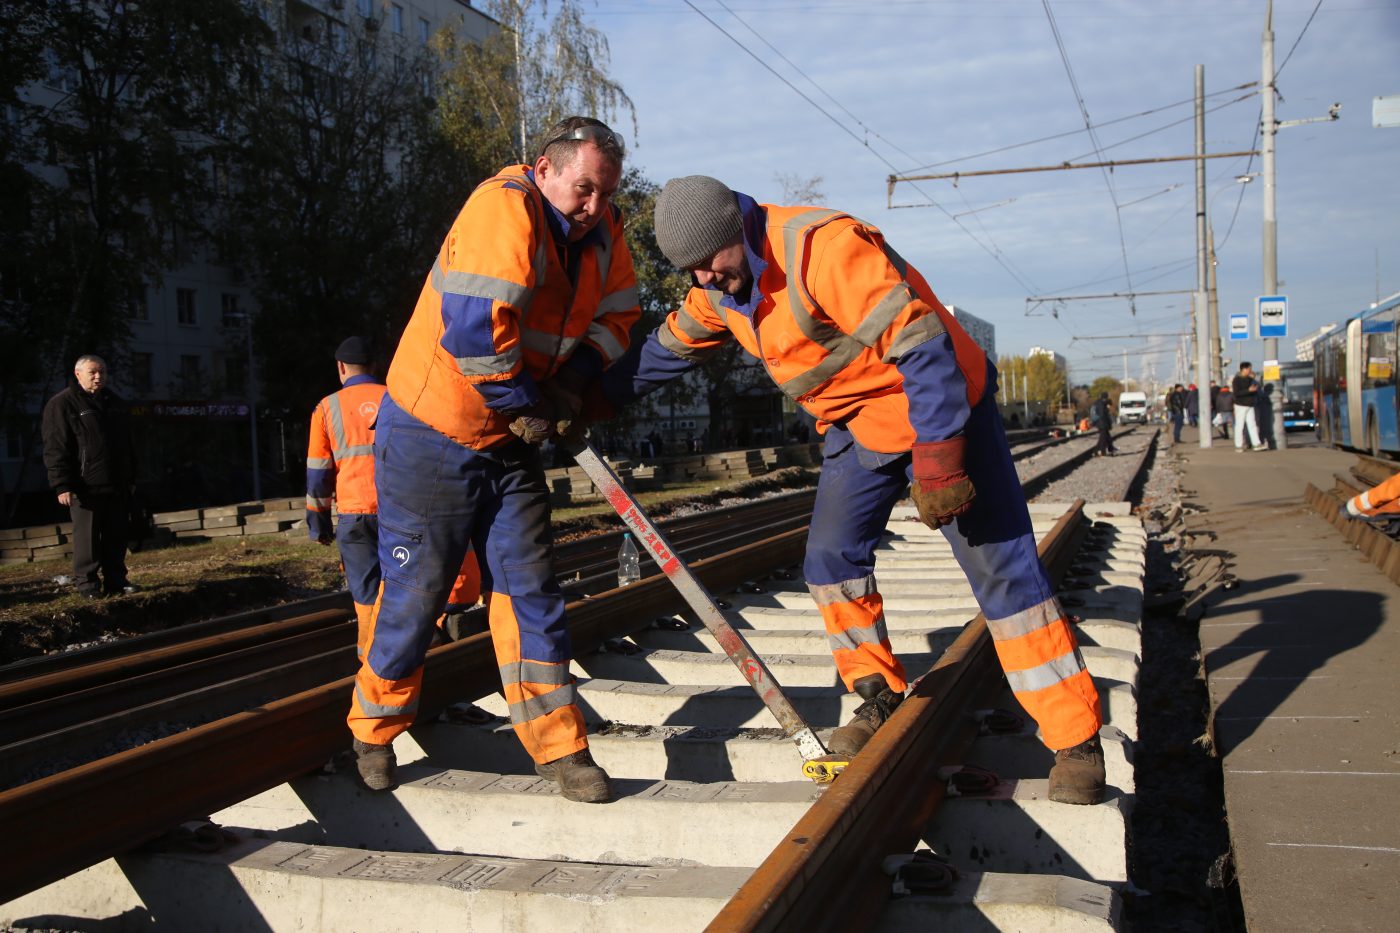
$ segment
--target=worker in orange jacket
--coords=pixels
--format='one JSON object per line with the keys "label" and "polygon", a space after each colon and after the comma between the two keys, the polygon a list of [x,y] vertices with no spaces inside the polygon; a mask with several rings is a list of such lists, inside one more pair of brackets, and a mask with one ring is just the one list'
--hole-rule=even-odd
{"label": "worker in orange jacket", "polygon": [[597,803],[611,798],[607,774],[590,756],[583,718],[575,700],[563,596],[551,570],[549,497],[538,445],[578,416],[583,387],[623,354],[639,310],[635,276],[619,210],[609,202],[621,179],[623,151],[620,139],[598,120],[573,116],[552,127],[533,164],[511,165],[478,186],[457,216],[440,249],[392,361],[375,441],[383,582],[373,615],[373,632],[357,680],[349,719],[360,773],[368,787],[383,790],[395,782],[392,740],[413,722],[421,687],[425,651],[467,548],[475,546],[501,678],[514,729],[541,776],[555,780],[566,798]]}
{"label": "worker in orange jacket", "polygon": [[[336,541],[359,624],[358,644],[362,646],[367,634],[371,609],[379,588],[377,509],[373,453],[374,426],[385,386],[370,373],[368,344],[361,336],[347,337],[334,352],[341,389],[321,400],[313,410],[307,455],[306,519],[309,538],[325,546]],[[338,513],[338,521],[332,522],[332,504]]]}
{"label": "worker in orange jacket", "polygon": [[1383,523],[1400,519],[1400,473],[1397,474],[1349,499],[1345,506],[1345,512],[1348,517],[1365,521]]}
{"label": "worker in orange jacket", "polygon": [[995,404],[996,369],[936,297],[922,276],[889,246],[877,228],[834,210],[761,204],[707,176],[690,176],[669,181],[655,203],[656,242],[671,262],[692,272],[694,283],[685,300],[626,360],[603,375],[603,394],[611,405],[624,404],[691,369],[732,338],[763,363],[781,390],[815,418],[825,448],[804,567],[808,587],[822,614],[839,675],[864,700],[851,722],[833,731],[828,744],[833,753],[855,755],[895,710],[907,686],[905,671],[891,650],[874,572],[874,552],[894,506],[909,490],[924,522],[945,534],[986,616],[1001,663],[1018,700],[1040,725],[1042,739],[1056,752],[1049,795],[1062,803],[1093,803],[1103,799],[1104,775],[1099,697],[1037,554],[1030,520]]}
{"label": "worker in orange jacket", "polygon": [[[365,339],[354,335],[341,343],[335,354],[342,389],[322,399],[313,410],[307,456],[307,524],[309,537],[324,546],[336,541],[357,617],[357,656],[362,657],[370,635],[372,610],[380,585],[377,502],[374,481],[373,441],[375,423],[385,386],[370,374],[370,353]],[[447,610],[463,611],[479,599],[480,577],[475,556],[469,552],[463,559]],[[339,519],[333,523],[331,511],[334,502]]]}

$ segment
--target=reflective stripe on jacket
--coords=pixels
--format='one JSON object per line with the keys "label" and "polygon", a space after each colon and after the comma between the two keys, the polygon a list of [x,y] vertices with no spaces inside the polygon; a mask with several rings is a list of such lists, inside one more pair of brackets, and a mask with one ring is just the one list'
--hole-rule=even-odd
{"label": "reflective stripe on jacket", "polygon": [[1400,474],[1396,474],[1374,487],[1361,493],[1346,502],[1346,511],[1353,517],[1363,517],[1386,516],[1400,514]]}
{"label": "reflective stripe on jacket", "polygon": [[499,446],[513,439],[507,428],[514,415],[491,407],[473,386],[516,379],[528,383],[529,400],[538,397],[532,386],[554,374],[581,346],[591,346],[608,366],[626,351],[630,327],[640,315],[633,263],[625,242],[620,212],[613,207],[588,236],[592,239],[576,269],[577,282],[571,280],[546,217],[549,207],[525,165],[509,167],[477,188],[462,209],[444,241],[393,359],[387,380],[389,393],[406,412],[460,443],[480,450]]}
{"label": "reflective stripe on jacket", "polygon": [[349,377],[343,388],[321,400],[313,411],[307,453],[307,497],[308,525],[318,524],[315,519],[328,519],[333,498],[340,513],[372,514],[378,512],[374,476],[374,425],[385,390],[385,386],[367,375]]}
{"label": "reflective stripe on jacket", "polygon": [[781,390],[815,417],[819,433],[832,424],[845,424],[865,448],[878,452],[897,453],[909,450],[916,439],[898,360],[910,351],[946,333],[965,384],[968,409],[977,404],[987,388],[989,367],[985,354],[941,304],[922,276],[885,242],[880,230],[846,214],[817,208],[756,205],[767,216],[760,243],[748,245],[760,254],[755,264],[757,303],[750,314],[737,311],[719,290],[695,287],[657,332],[661,345],[681,359],[697,360],[720,346],[731,334],[764,365]]}

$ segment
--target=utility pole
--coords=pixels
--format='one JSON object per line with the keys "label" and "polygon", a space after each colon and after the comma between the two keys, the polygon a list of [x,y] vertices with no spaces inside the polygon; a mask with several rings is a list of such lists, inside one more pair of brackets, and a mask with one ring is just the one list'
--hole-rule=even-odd
{"label": "utility pole", "polygon": [[[1272,0],[1269,0],[1262,39],[1262,111],[1261,144],[1263,180],[1263,224],[1262,237],[1263,259],[1263,294],[1268,296],[1277,295],[1277,251],[1275,145],[1277,126],[1275,114],[1274,41],[1272,26]],[[1273,433],[1278,450],[1287,447],[1283,420],[1282,399],[1281,394],[1273,401]],[[1264,368],[1268,369],[1268,361],[1278,361],[1278,338],[1263,338]]]}
{"label": "utility pole", "polygon": [[1206,296],[1207,292],[1206,195],[1205,187],[1204,66],[1198,64],[1195,68],[1195,145],[1198,158],[1196,162],[1196,209],[1197,289],[1194,295],[1195,325],[1197,405],[1199,446],[1208,450],[1212,445],[1212,433],[1210,429],[1209,357],[1211,342],[1209,334],[1209,317]]}
{"label": "utility pole", "polygon": [[1208,255],[1207,278],[1208,306],[1208,320],[1210,351],[1210,366],[1211,378],[1219,385],[1224,385],[1223,349],[1220,335],[1217,282],[1217,260],[1213,232],[1213,226],[1208,217],[1207,234]]}

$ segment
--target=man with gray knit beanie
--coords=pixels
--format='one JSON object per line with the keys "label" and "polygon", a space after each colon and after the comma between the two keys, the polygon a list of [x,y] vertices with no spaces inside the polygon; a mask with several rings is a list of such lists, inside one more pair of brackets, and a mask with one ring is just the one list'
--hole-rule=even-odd
{"label": "man with gray knit beanie", "polygon": [[834,754],[854,756],[899,706],[909,682],[891,649],[874,572],[874,553],[894,505],[909,493],[923,522],[945,534],[982,608],[1011,688],[1057,756],[1050,777],[1050,799],[1067,803],[1098,804],[1106,790],[1098,694],[1036,552],[1032,526],[995,405],[996,369],[937,298],[923,277],[888,245],[876,227],[834,210],[761,204],[705,175],[669,180],[658,197],[655,212],[656,241],[669,260],[692,273],[694,284],[682,307],[603,375],[602,391],[613,407],[626,404],[690,370],[732,338],[762,363],[783,392],[815,418],[825,449],[804,564],[805,579],[823,618],[839,676],[863,701],[851,722],[832,731],[827,745]]}

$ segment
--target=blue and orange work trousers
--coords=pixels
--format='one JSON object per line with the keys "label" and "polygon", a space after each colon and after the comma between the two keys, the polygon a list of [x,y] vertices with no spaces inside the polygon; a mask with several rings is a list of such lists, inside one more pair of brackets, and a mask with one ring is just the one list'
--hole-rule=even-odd
{"label": "blue and orange work trousers", "polygon": [[380,575],[378,551],[378,515],[374,513],[340,513],[337,518],[334,535],[357,618],[357,656],[362,658],[365,642],[368,636],[373,608],[380,586]]}
{"label": "blue and orange work trousers", "polygon": [[[965,467],[978,493],[971,509],[942,530],[986,618],[1000,662],[1017,699],[1040,728],[1042,740],[1052,749],[1069,748],[1095,735],[1102,724],[1098,693],[1080,655],[1072,630],[1037,555],[1031,522],[991,391],[973,409],[964,430],[967,442]],[[862,447],[847,430],[835,426],[827,432],[804,568],[809,589],[821,611],[839,675],[849,690],[857,679],[880,673],[893,690],[907,687],[905,671],[891,649],[874,571],[875,551],[895,504],[906,495],[913,474],[910,454],[880,454]]]}
{"label": "blue and orange work trousers", "polygon": [[[357,658],[362,660],[372,627],[371,620],[381,580],[378,550],[378,513],[339,513],[335,528],[335,537],[357,620]],[[480,593],[480,576],[474,554],[469,550],[464,558],[445,609],[449,612],[465,610],[478,601]]]}
{"label": "blue and orange work trousers", "polygon": [[549,762],[587,747],[584,721],[575,701],[563,596],[553,574],[548,494],[538,450],[518,441],[492,450],[478,451],[455,442],[410,415],[387,397],[380,411],[375,439],[376,485],[379,503],[379,557],[383,579],[373,615],[367,649],[358,674],[348,724],[359,741],[386,745],[413,723],[421,691],[424,657],[469,547],[475,548],[501,680],[515,732],[535,762]]}

